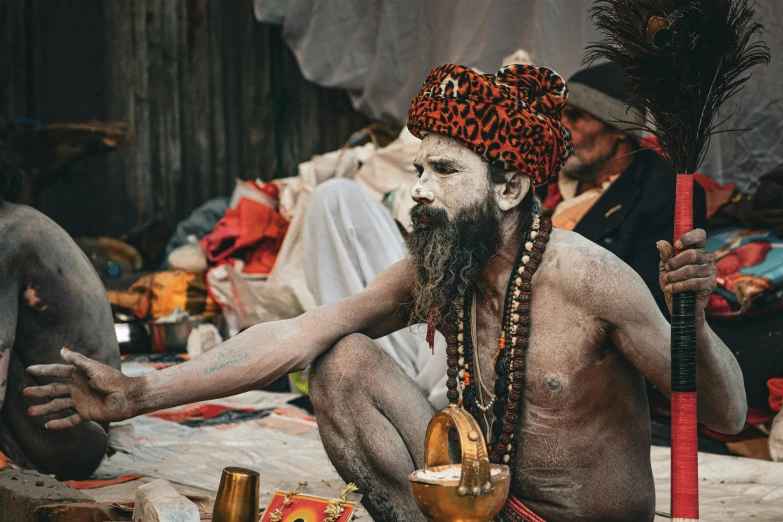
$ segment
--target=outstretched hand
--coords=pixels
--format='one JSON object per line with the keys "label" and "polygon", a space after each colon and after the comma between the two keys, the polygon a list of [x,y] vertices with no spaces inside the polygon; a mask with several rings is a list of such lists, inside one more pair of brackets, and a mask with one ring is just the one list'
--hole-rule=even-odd
{"label": "outstretched hand", "polygon": [[70,364],[33,365],[26,370],[34,376],[70,379],[67,383],[54,383],[46,385],[26,388],[22,393],[27,397],[52,399],[48,403],[30,407],[27,412],[32,416],[39,416],[58,413],[68,409],[75,409],[77,413],[61,419],[47,421],[46,427],[52,429],[62,429],[72,427],[87,421],[106,422],[121,421],[134,415],[129,395],[131,379],[116,370],[63,347],[61,357]]}
{"label": "outstretched hand", "polygon": [[657,243],[660,256],[659,271],[659,282],[664,293],[669,311],[672,312],[672,294],[688,291],[693,291],[696,295],[696,312],[698,318],[707,306],[710,296],[717,286],[717,273],[714,256],[706,250],[706,232],[702,229],[696,229],[685,234],[674,244],[678,250],[688,249],[673,257],[673,246],[663,239]]}

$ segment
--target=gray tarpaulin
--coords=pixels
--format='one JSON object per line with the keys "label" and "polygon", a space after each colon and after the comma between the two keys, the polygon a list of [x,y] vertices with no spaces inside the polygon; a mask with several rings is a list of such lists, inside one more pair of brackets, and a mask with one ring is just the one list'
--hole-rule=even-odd
{"label": "gray tarpaulin", "polygon": [[[537,64],[549,66],[567,78],[579,68],[584,46],[599,37],[587,15],[589,0],[254,0],[255,15],[259,21],[282,25],[284,39],[295,55],[305,78],[320,85],[348,90],[355,107],[371,118],[404,124],[410,100],[416,95],[428,71],[443,62],[453,62],[494,73],[506,56],[521,48],[529,52]],[[722,183],[735,182],[742,190],[753,190],[757,176],[783,163],[783,90],[780,86],[783,76],[783,3],[779,0],[756,0],[757,19],[767,27],[765,38],[773,53],[770,68],[756,70],[746,89],[730,102],[726,112],[734,112],[726,127],[754,129],[740,134],[723,134],[714,139],[702,171]]]}

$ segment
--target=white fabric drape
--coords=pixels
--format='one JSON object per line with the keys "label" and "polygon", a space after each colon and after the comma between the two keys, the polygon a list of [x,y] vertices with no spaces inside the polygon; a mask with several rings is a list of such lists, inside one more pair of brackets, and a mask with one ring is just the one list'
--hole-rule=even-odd
{"label": "white fabric drape", "polygon": [[[494,73],[508,55],[521,48],[529,52],[536,63],[553,68],[566,78],[579,69],[585,45],[599,36],[588,16],[590,0],[253,0],[256,20],[283,25],[283,37],[294,53],[305,78],[320,85],[348,90],[355,108],[372,118],[402,125],[406,120],[408,107],[430,69],[444,62],[452,62]],[[725,128],[754,128],[741,134],[724,134],[714,139],[702,171],[722,183],[735,182],[742,190],[752,190],[759,175],[783,163],[783,96],[779,84],[783,76],[783,3],[778,0],[755,0],[756,17],[768,29],[764,37],[772,51],[773,63],[766,69],[757,69],[747,87],[726,108],[726,114],[734,113]]]}

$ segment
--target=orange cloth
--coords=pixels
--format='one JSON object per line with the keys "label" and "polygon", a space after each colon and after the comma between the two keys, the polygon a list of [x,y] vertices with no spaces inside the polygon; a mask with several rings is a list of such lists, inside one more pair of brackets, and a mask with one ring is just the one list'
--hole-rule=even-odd
{"label": "orange cloth", "polygon": [[231,410],[250,412],[255,411],[251,408],[240,408],[236,409],[221,405],[201,402],[162,410],[160,410],[146,415],[158,418],[172,422],[181,423],[189,420],[198,419],[211,419]]}
{"label": "orange cloth", "polygon": [[621,174],[616,174],[612,176],[599,187],[592,188],[576,196],[579,181],[574,179],[568,178],[561,173],[557,183],[562,200],[557,203],[552,218],[552,223],[555,228],[566,230],[573,230],[584,216],[597,201],[600,197],[619,176]]}
{"label": "orange cloth", "polygon": [[216,264],[227,262],[230,257],[240,257],[247,263],[243,270],[245,273],[267,274],[272,270],[289,225],[287,220],[270,207],[250,199],[242,198],[236,208],[228,209],[223,219],[219,221],[212,232],[201,240],[201,247],[210,262]]}
{"label": "orange cloth", "polygon": [[[552,216],[552,224],[555,228],[572,231],[597,200],[598,200],[599,194],[590,194],[588,198],[583,199],[578,203],[557,214]],[[558,207],[566,203],[564,200]]]}
{"label": "orange cloth", "polygon": [[142,277],[126,291],[107,291],[110,303],[120,306],[133,309],[135,314],[140,318],[145,319],[149,318],[156,319],[170,315],[177,308],[192,315],[201,315],[212,316],[220,313],[220,308],[207,292],[203,274],[180,271],[167,271],[153,273]]}
{"label": "orange cloth", "polygon": [[711,218],[715,213],[732,199],[736,191],[736,186],[732,184],[721,185],[710,178],[697,172],[694,176],[694,180],[698,182],[705,191],[707,207],[706,215],[707,219]]}
{"label": "orange cloth", "polygon": [[769,404],[771,409],[776,412],[780,412],[783,404],[783,378],[773,378],[768,380],[767,385],[770,392],[769,399]]}
{"label": "orange cloth", "polygon": [[75,480],[64,481],[63,483],[75,489],[92,489],[129,482],[143,477],[143,475],[124,475],[111,479],[101,479],[77,481]]}

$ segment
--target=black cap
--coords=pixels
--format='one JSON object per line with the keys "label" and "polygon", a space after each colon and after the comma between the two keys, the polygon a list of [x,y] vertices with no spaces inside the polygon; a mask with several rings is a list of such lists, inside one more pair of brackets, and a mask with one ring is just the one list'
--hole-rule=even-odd
{"label": "black cap", "polygon": [[641,131],[637,128],[644,123],[644,109],[639,106],[633,106],[629,104],[631,94],[623,80],[624,74],[621,67],[613,62],[606,62],[575,72],[567,82],[569,93],[568,104],[587,112],[609,125],[623,131],[637,138],[641,138]]}

